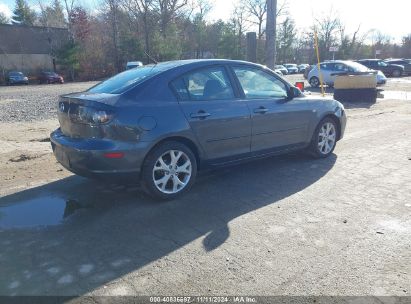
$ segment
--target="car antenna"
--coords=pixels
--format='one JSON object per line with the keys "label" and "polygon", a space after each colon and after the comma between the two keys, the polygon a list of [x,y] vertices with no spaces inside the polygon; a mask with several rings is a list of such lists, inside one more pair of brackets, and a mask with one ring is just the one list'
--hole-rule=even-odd
{"label": "car antenna", "polygon": [[156,64],[158,64],[158,63],[153,57],[148,54],[148,52],[144,51],[144,52],[148,58]]}

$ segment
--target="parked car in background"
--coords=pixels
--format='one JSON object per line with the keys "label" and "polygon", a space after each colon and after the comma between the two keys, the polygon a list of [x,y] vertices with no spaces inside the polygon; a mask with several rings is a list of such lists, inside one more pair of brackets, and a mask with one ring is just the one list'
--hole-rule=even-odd
{"label": "parked car in background", "polygon": [[64,78],[60,75],[54,72],[44,71],[46,72],[41,72],[38,77],[38,80],[40,84],[45,83],[49,84],[58,83],[63,84],[64,82]]}
{"label": "parked car in background", "polygon": [[411,59],[386,59],[385,62],[389,64],[396,65],[400,65],[404,67],[404,74],[409,75],[411,75]]}
{"label": "parked car in background", "polygon": [[308,79],[308,75],[309,73],[312,69],[313,67],[314,69],[315,65],[311,65],[307,67],[304,72],[303,75],[305,79]]}
{"label": "parked car in background", "polygon": [[403,65],[393,64],[384,61],[380,59],[364,59],[355,61],[369,68],[374,70],[378,70],[384,73],[385,75],[395,77],[400,77],[403,75],[404,71],[404,67]]}
{"label": "parked car in background", "polygon": [[127,62],[126,66],[126,70],[127,70],[143,66],[143,63],[140,61],[134,61],[130,62]]}
{"label": "parked car in background", "polygon": [[[345,75],[351,73],[376,73],[377,84],[381,85],[386,83],[387,79],[384,74],[380,71],[372,70],[359,63],[351,61],[331,61],[327,62],[320,63],[321,72],[324,84],[333,87],[335,80],[338,75]],[[320,78],[319,73],[318,66],[314,66],[308,75],[309,84],[313,87],[320,87]]]}
{"label": "parked car in background", "polygon": [[288,72],[288,74],[297,74],[299,72],[298,68],[296,64],[284,64],[284,65]]}
{"label": "parked car in background", "polygon": [[284,75],[288,75],[288,70],[285,66],[281,65],[276,65],[275,67],[275,71],[276,70],[282,71],[280,72]]}
{"label": "parked car in background", "polygon": [[214,167],[305,149],[315,158],[326,158],[332,154],[337,142],[343,137],[346,124],[346,115],[343,105],[332,99],[305,95],[298,89],[272,71],[260,65],[240,61],[222,60],[185,60],[160,63],[126,71],[111,78],[82,93],[74,93],[60,97],[58,108],[59,128],[51,134],[52,148],[57,159],[68,170],[83,176],[106,176],[112,180],[117,175],[127,175],[127,181],[141,182],[143,189],[151,195],[161,199],[172,199],[189,190],[195,180],[198,170]]}
{"label": "parked car in background", "polygon": [[299,65],[298,66],[298,72],[303,74],[305,71],[310,65],[308,64],[301,64]]}
{"label": "parked car in background", "polygon": [[281,70],[277,69],[275,69],[274,72],[280,76],[284,76]]}
{"label": "parked car in background", "polygon": [[28,85],[29,84],[29,80],[28,77],[21,72],[17,71],[10,71],[6,76],[5,81],[7,85],[22,84]]}

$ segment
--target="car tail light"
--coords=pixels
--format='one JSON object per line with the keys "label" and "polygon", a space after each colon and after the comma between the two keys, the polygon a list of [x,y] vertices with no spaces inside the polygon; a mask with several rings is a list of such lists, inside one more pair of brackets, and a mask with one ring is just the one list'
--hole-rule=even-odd
{"label": "car tail light", "polygon": [[76,113],[69,112],[70,117],[72,121],[79,123],[96,125],[105,124],[109,122],[113,119],[113,114],[105,110],[101,110],[95,109],[90,107],[78,106],[77,111],[74,112]]}

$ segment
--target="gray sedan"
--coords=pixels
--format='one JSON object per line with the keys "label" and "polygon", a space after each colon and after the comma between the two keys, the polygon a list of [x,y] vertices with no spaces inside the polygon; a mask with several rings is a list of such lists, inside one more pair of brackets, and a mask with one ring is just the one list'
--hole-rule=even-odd
{"label": "gray sedan", "polygon": [[346,123],[344,106],[332,99],[306,96],[272,71],[262,66],[246,62],[225,60],[191,60],[160,63],[129,70],[113,77],[84,92],[62,96],[58,103],[60,128],[51,134],[52,147],[57,160],[67,169],[82,176],[107,178],[125,176],[131,181],[140,182],[150,195],[163,199],[172,199],[188,191],[193,184],[199,170],[237,163],[251,159],[286,153],[297,150],[307,150],[313,157],[324,158],[332,154],[338,140],[343,137]]}

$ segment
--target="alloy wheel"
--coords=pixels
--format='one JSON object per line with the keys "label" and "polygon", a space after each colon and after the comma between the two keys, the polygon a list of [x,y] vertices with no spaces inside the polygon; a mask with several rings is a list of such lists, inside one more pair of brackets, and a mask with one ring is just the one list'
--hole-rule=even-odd
{"label": "alloy wheel", "polygon": [[318,87],[320,85],[319,80],[317,77],[312,77],[310,80],[310,85],[313,87]]}
{"label": "alloy wheel", "polygon": [[189,184],[192,174],[192,164],[187,154],[181,151],[177,150],[169,150],[159,157],[156,162],[154,166],[152,175],[154,184],[158,190],[164,194],[175,194],[181,191]]}
{"label": "alloy wheel", "polygon": [[318,140],[318,148],[321,154],[326,155],[330,153],[333,150],[336,143],[336,135],[337,135],[335,126],[334,124],[330,122],[325,122],[327,123],[324,123],[320,130]]}

